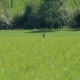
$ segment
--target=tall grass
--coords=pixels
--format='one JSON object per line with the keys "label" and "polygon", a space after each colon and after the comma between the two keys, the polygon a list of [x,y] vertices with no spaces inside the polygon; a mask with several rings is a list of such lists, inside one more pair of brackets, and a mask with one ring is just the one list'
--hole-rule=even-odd
{"label": "tall grass", "polygon": [[0,31],[0,80],[79,80],[80,78],[80,43],[80,32],[78,31],[57,31],[53,30],[53,32],[46,32],[46,36],[45,40],[42,36],[42,32],[36,33],[32,33],[34,32],[23,30],[7,31],[3,30],[5,31]]}

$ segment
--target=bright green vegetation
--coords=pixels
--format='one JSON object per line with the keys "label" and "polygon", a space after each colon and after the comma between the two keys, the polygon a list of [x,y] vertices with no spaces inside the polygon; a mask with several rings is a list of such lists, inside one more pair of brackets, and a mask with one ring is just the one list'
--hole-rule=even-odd
{"label": "bright green vegetation", "polygon": [[42,37],[42,33],[29,33],[30,31],[23,30],[7,31],[3,30],[5,31],[0,31],[0,80],[80,80],[80,32],[78,31],[60,31],[46,32],[46,38],[44,38]]}
{"label": "bright green vegetation", "polygon": [[41,0],[13,0],[13,6],[15,7],[11,8],[11,4],[10,1],[12,0],[8,0],[6,1],[9,6],[10,12],[12,16],[16,14],[19,14],[23,12],[25,7],[25,5],[30,3],[35,5],[35,6],[39,5],[40,1]]}
{"label": "bright green vegetation", "polygon": [[[72,5],[73,3],[74,8],[75,6],[76,8],[74,0],[67,0],[68,4],[67,2],[68,5]],[[78,7],[79,5],[80,7],[80,0],[75,0]],[[71,3],[72,1],[72,4]]]}
{"label": "bright green vegetation", "polygon": [[[14,4],[13,2],[14,8],[11,8],[10,1],[11,0],[5,0],[8,5],[9,6],[11,15],[18,14],[22,12],[23,11],[24,11],[25,4],[27,3],[31,3],[35,4],[35,6],[39,5],[39,4],[41,0],[14,0]],[[67,0],[67,7],[71,7],[73,11],[72,5],[73,5],[75,9],[76,7],[74,1],[74,0]],[[77,5],[78,7],[76,8],[79,8],[80,4],[80,0],[75,0]],[[66,3],[66,2],[65,1],[65,3]]]}
{"label": "bright green vegetation", "polygon": [[[73,10],[78,8],[79,10],[80,6],[80,0],[74,0],[76,1],[72,0],[67,0],[67,8],[71,8],[72,10],[73,12]],[[76,2],[76,3],[75,4],[75,2]]]}

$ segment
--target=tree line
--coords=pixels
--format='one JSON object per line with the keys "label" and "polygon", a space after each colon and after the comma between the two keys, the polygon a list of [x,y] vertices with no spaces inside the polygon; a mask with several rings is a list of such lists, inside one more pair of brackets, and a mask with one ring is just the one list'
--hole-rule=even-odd
{"label": "tree line", "polygon": [[[34,6],[31,2],[30,4],[26,4],[25,9],[25,10],[21,15],[17,15],[11,19],[9,23],[1,19],[0,20],[0,29],[42,29],[47,28],[49,29],[54,28],[56,29],[61,28],[59,29],[68,28],[80,28],[80,14],[79,10],[74,10],[76,11],[71,14],[70,12],[69,14],[67,10],[66,12],[65,5],[66,1],[64,0],[41,0],[41,3],[35,11],[35,4]],[[13,7],[13,6],[11,3],[12,7]]]}

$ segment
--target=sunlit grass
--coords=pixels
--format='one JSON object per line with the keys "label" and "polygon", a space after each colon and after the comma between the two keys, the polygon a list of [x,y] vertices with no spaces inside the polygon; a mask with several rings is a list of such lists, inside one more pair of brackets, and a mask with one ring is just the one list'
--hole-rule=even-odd
{"label": "sunlit grass", "polygon": [[14,31],[0,31],[0,80],[80,80],[80,75],[79,77],[80,71],[80,36],[80,32],[78,31],[54,31],[53,29],[53,32],[46,32],[46,38],[44,38],[42,37],[42,33],[31,33],[31,31],[21,30],[16,30]]}

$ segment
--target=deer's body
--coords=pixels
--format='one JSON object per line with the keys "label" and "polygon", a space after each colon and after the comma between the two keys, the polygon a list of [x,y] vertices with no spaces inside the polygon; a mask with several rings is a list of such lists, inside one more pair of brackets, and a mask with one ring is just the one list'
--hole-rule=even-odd
{"label": "deer's body", "polygon": [[45,33],[43,33],[42,37],[45,38]]}

